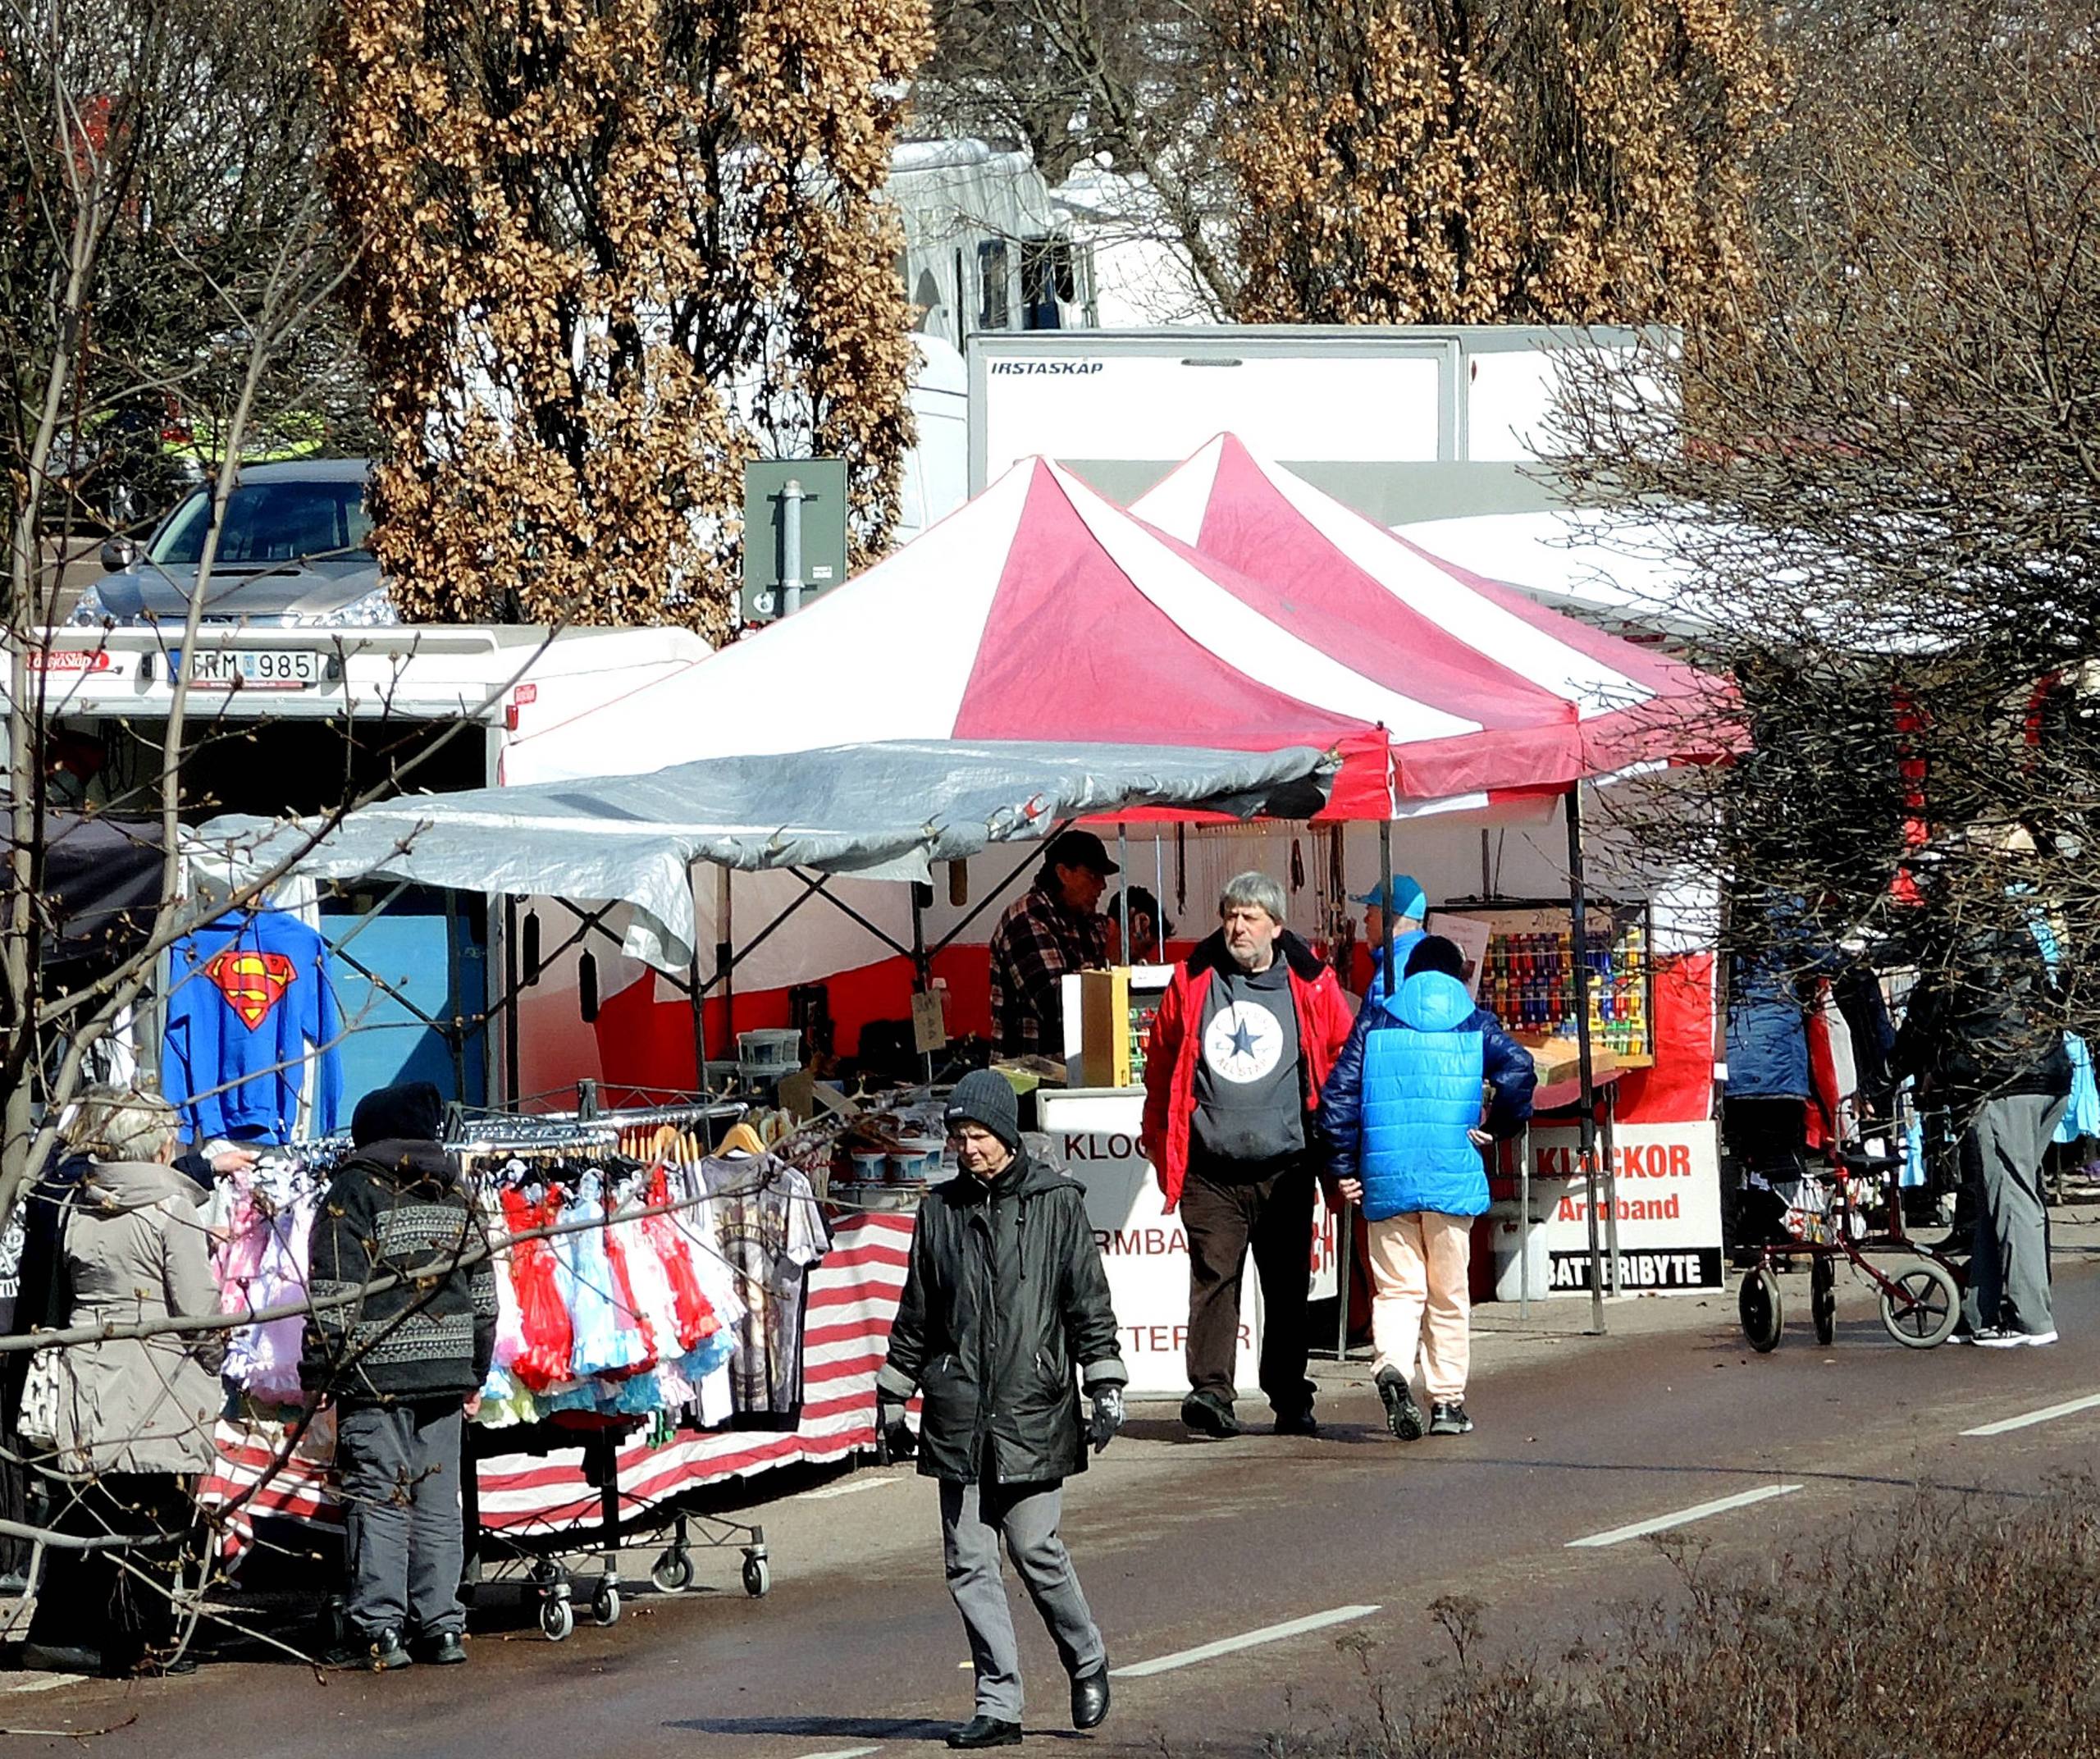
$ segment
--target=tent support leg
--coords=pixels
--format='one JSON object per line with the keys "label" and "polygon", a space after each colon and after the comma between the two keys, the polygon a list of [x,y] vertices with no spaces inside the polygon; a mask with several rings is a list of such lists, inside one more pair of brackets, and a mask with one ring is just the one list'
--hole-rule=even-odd
{"label": "tent support leg", "polygon": [[504,1026],[504,1103],[513,1110],[518,1107],[522,1090],[521,1067],[521,1038],[518,1000],[520,987],[518,940],[518,908],[516,898],[505,894],[503,904],[503,950],[505,993],[508,1002]]}
{"label": "tent support leg", "polygon": [[1615,1082],[1606,1086],[1603,1096],[1603,1113],[1600,1139],[1602,1182],[1605,1210],[1605,1237],[1609,1294],[1614,1300],[1623,1294],[1623,1268],[1619,1247],[1616,1195],[1615,1121],[1617,1085]]}
{"label": "tent support leg", "polygon": [[734,1009],[733,903],[732,869],[724,865],[718,870],[716,977],[722,985],[724,1012],[724,1052],[733,1049],[736,1044]]}
{"label": "tent support leg", "polygon": [[1519,1198],[1520,1318],[1529,1319],[1531,1301],[1529,1289],[1532,1257],[1531,1128],[1527,1122],[1517,1139]]}
{"label": "tent support leg", "polygon": [[1130,916],[1130,896],[1131,880],[1129,866],[1129,851],[1127,827],[1118,822],[1117,861],[1122,882],[1119,893],[1121,964],[1127,966],[1137,964],[1131,941]]}
{"label": "tent support leg", "polygon": [[[933,992],[930,963],[924,934],[924,909],[932,895],[931,885],[913,881],[910,889],[912,926],[912,957],[916,994],[930,995]],[[924,1073],[927,1085],[930,1088],[934,1081],[934,1058],[931,1050],[923,1053]]]}
{"label": "tent support leg", "polygon": [[689,963],[687,973],[687,989],[694,1044],[695,1091],[704,1094],[709,1091],[704,1021],[704,992],[698,953],[696,949]]}
{"label": "tent support leg", "polygon": [[1599,1194],[1596,1097],[1590,1021],[1591,973],[1586,949],[1586,902],[1583,861],[1583,830],[1578,784],[1571,784],[1564,797],[1568,834],[1571,921],[1579,1079],[1578,1124],[1581,1163],[1584,1170],[1593,1336],[1605,1336],[1602,1253],[1597,1210]]}
{"label": "tent support leg", "polygon": [[[1348,1357],[1350,1303],[1355,1227],[1355,1206],[1344,1199],[1336,1213],[1338,1309],[1336,1359],[1344,1362]],[[1379,825],[1381,897],[1390,905],[1393,866],[1390,818],[1381,820]],[[1381,909],[1384,969],[1387,970],[1390,986],[1394,930],[1390,909]]]}

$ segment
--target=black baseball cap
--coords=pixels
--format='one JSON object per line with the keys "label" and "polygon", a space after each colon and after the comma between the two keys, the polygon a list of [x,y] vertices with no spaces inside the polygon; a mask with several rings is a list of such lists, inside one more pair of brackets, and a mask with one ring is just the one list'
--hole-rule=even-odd
{"label": "black baseball cap", "polygon": [[1052,839],[1045,850],[1044,858],[1046,867],[1070,866],[1084,868],[1103,877],[1120,872],[1119,866],[1110,859],[1102,839],[1093,833],[1070,829]]}

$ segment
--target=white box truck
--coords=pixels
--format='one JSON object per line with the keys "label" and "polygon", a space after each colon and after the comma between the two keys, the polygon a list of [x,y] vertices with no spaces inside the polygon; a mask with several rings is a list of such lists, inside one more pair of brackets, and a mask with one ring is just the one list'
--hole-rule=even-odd
{"label": "white box truck", "polygon": [[1532,511],[1564,504],[1539,455],[1550,447],[1545,429],[1571,352],[1630,350],[1639,333],[1626,328],[1322,327],[1203,327],[972,336],[968,345],[971,492],[979,491],[1019,458],[1039,454],[1058,460],[1113,499],[1127,504],[1219,432],[1227,431],[1384,524],[1475,514]]}

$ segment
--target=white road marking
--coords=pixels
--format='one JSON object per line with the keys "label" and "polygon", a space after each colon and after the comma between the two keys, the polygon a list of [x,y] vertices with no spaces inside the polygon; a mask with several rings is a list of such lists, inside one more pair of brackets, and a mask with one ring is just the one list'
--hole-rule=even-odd
{"label": "white road marking", "polygon": [[2017,1416],[1968,1429],[1960,1432],[1965,1437],[1989,1437],[2064,1417],[2100,1406],[2100,1394],[2094,1394],[2035,1410]]}
{"label": "white road marking", "polygon": [[866,1756],[875,1754],[880,1750],[879,1745],[865,1745],[848,1748],[831,1750],[801,1756],[801,1759],[866,1759]]}
{"label": "white road marking", "polygon": [[57,1673],[8,1685],[3,1690],[9,1694],[20,1694],[39,1693],[84,1683],[89,1676],[68,1673]]}
{"label": "white road marking", "polygon": [[1132,1678],[1153,1675],[1322,1629],[1367,1617],[1381,1611],[1377,1605],[1357,1605],[1335,1608],[1144,1661],[1112,1670],[1112,1677]]}
{"label": "white road marking", "polygon": [[[903,1479],[880,1477],[856,1477],[839,1483],[802,1492],[790,1500],[829,1500],[902,1482]],[[827,1756],[811,1756],[811,1759],[827,1759]]]}
{"label": "white road marking", "polygon": [[1709,1501],[1646,1521],[1620,1527],[1569,1542],[1567,1548],[1591,1548],[1607,1547],[1689,1524],[1801,1490],[1803,1485],[1791,1483],[1769,1486]]}

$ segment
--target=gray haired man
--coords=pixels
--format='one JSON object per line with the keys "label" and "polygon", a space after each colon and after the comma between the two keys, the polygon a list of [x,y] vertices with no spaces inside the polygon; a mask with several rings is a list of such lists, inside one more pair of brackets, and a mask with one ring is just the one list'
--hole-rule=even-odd
{"label": "gray haired man", "polygon": [[1189,1247],[1191,1286],[1187,1356],[1191,1391],[1182,1408],[1183,1423],[1196,1432],[1221,1437],[1238,1432],[1234,1405],[1243,1266],[1251,1248],[1262,1285],[1266,1327],[1258,1372],[1280,1433],[1315,1433],[1305,1316],[1309,1284],[1313,1179],[1318,1136],[1309,1114],[1354,1022],[1336,977],[1284,923],[1285,892],[1272,878],[1252,871],[1230,880],[1220,894],[1220,927],[1176,971],[1154,1021],[1148,1050],[1143,1143],[1171,1213],[1180,1207]]}

